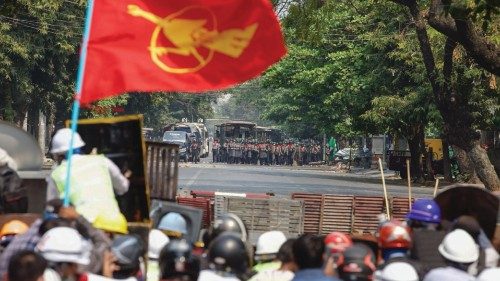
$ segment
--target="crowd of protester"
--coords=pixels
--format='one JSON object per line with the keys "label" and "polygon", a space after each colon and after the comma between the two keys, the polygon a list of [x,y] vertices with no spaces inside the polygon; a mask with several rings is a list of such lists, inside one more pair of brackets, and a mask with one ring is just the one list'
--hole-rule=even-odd
{"label": "crowd of protester", "polygon": [[[321,281],[325,280],[364,281],[372,280],[395,281],[470,281],[500,281],[499,255],[473,216],[463,216],[444,226],[441,220],[441,209],[432,199],[417,199],[404,221],[381,219],[376,237],[377,243],[373,244],[359,239],[346,233],[334,232],[325,236],[306,234],[296,237],[287,237],[281,231],[269,231],[260,235],[255,245],[251,244],[245,223],[235,214],[225,214],[216,218],[212,225],[201,234],[197,243],[188,240],[190,233],[189,221],[180,213],[170,212],[164,215],[149,232],[148,240],[136,235],[129,230],[123,216],[113,204],[100,207],[101,213],[95,209],[109,198],[86,198],[86,193],[79,193],[79,186],[75,182],[71,205],[64,204],[57,191],[61,183],[56,175],[52,183],[54,191],[49,196],[43,216],[29,225],[17,220],[6,222],[0,230],[0,275],[7,281],[91,281],[95,280],[160,281],[217,281],[221,280],[234,281]],[[27,213],[27,194],[19,191],[13,196],[4,188],[1,203],[3,213]],[[114,188],[114,192],[125,192],[128,186],[123,178],[109,181],[109,194],[113,194],[113,185],[120,185],[121,189]],[[114,170],[108,162],[99,158],[101,172]],[[0,167],[9,166],[6,156],[0,153]],[[60,150],[54,149],[52,153],[63,153],[64,149]],[[77,158],[76,164],[88,161]],[[87,180],[94,179],[86,172]],[[97,169],[94,164],[88,169]],[[56,174],[63,173],[55,168]]]}

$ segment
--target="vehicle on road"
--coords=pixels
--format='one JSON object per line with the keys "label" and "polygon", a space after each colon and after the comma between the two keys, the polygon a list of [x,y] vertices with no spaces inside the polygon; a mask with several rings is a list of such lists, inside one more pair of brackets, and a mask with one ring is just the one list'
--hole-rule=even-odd
{"label": "vehicle on road", "polygon": [[191,143],[190,138],[188,133],[184,131],[165,131],[163,137],[163,142],[175,144],[179,145],[179,151],[180,159],[186,162],[190,159],[191,156],[189,152],[190,150]]}

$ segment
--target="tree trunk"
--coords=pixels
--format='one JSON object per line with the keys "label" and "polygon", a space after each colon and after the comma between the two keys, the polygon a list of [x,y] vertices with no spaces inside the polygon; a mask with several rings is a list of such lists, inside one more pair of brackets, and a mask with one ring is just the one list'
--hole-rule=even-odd
{"label": "tree trunk", "polygon": [[457,162],[458,162],[459,170],[462,176],[461,179],[466,182],[468,183],[477,184],[481,183],[481,182],[477,176],[474,166],[467,155],[467,153],[462,149],[457,146],[453,145],[453,149],[456,156]]}
{"label": "tree trunk", "polygon": [[422,156],[422,150],[421,143],[422,143],[421,139],[418,135],[412,138],[408,137],[408,144],[411,156],[410,165],[411,178],[416,182],[421,182],[423,179],[422,175],[423,177],[422,160],[421,162]]}
{"label": "tree trunk", "polygon": [[480,146],[479,141],[474,141],[470,150],[467,154],[471,160],[474,164],[476,172],[477,172],[478,176],[487,188],[491,191],[500,191],[500,181],[498,176],[485,150]]}
{"label": "tree trunk", "polygon": [[451,170],[451,164],[449,150],[449,145],[448,141],[444,138],[442,139],[443,155],[443,175],[445,180],[449,182],[452,182],[453,180]]}

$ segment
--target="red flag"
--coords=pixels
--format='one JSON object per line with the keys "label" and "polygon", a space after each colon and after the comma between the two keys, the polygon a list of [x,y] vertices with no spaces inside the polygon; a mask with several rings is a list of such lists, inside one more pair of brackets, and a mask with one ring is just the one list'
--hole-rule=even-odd
{"label": "red flag", "polygon": [[176,91],[197,92],[222,89],[257,76],[269,66],[279,60],[286,52],[279,24],[268,0],[170,0],[166,1],[150,0],[95,0],[91,25],[81,99],[82,104],[132,91]]}

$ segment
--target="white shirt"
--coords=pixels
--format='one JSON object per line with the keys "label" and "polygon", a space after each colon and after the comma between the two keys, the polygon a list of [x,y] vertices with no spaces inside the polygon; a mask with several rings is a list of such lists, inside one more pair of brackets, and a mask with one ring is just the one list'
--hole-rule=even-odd
{"label": "white shirt", "polygon": [[[106,164],[107,164],[115,194],[122,195],[128,191],[129,187],[129,180],[123,175],[118,167],[112,161],[105,157]],[[46,177],[47,185],[47,201],[54,199],[60,198],[60,194],[54,181],[51,176]],[[83,155],[75,155],[72,157],[80,157]]]}
{"label": "white shirt", "polygon": [[293,279],[294,275],[294,273],[290,271],[274,270],[267,270],[260,272],[248,280],[251,281],[289,281]]}

